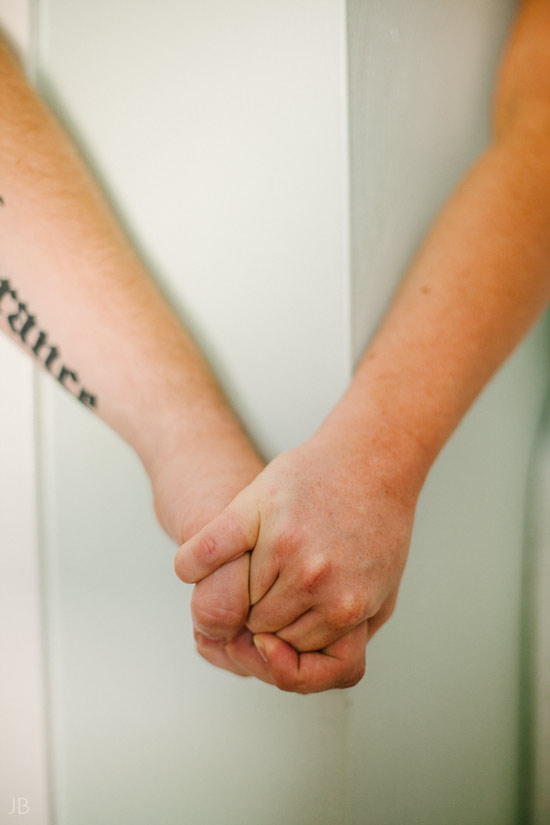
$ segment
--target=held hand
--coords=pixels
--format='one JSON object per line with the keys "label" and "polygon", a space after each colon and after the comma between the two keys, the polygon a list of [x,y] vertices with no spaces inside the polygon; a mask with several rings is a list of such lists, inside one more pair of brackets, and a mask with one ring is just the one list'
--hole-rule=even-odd
{"label": "held hand", "polygon": [[[219,449],[203,455],[191,464],[187,455],[180,459],[176,450],[160,460],[150,474],[153,488],[156,514],[162,527],[178,544],[198,531],[222,510],[235,495],[261,471],[263,464],[249,446],[233,444],[231,449]],[[202,639],[204,633],[210,637],[208,647],[204,649],[198,644],[199,652],[211,663],[241,675],[248,675],[247,671],[231,660],[224,649],[225,640],[231,639],[242,629],[249,609],[249,554],[229,563],[195,586],[191,602],[195,628],[195,639]]]}
{"label": "held hand", "polygon": [[249,630],[244,629],[222,648],[218,643],[195,632],[198,651],[210,662],[231,670],[229,662],[233,664],[235,673],[254,676],[283,690],[305,694],[336,688],[348,688],[358,683],[365,672],[365,647],[376,631],[391,614],[394,605],[389,603],[387,615],[378,614],[376,621],[362,623],[322,651],[299,653],[276,635],[267,633],[254,636]]}
{"label": "held hand", "polygon": [[328,438],[320,433],[305,444],[276,458],[217,518],[181,547],[176,556],[176,572],[186,582],[200,581],[219,567],[253,549],[250,572],[250,599],[252,606],[246,625],[254,633],[273,633],[300,652],[324,650],[367,619],[374,631],[391,615],[407,554],[418,489],[394,483],[390,465],[372,450],[360,449],[343,439]]}
{"label": "held hand", "polygon": [[243,630],[249,608],[249,594],[248,587],[250,554],[245,555],[223,566],[197,584],[193,591],[191,606],[194,628],[194,636],[199,654],[209,662],[214,665],[243,676],[250,675],[248,670],[230,657],[226,649],[226,644]]}
{"label": "held hand", "polygon": [[299,653],[291,646],[272,633],[253,636],[250,631],[240,632],[226,647],[227,653],[236,666],[246,670],[248,674],[275,685],[282,690],[304,694],[323,691],[334,688],[347,688],[356,684],[363,676],[365,669],[365,649],[368,637],[367,621],[365,621],[322,651]]}

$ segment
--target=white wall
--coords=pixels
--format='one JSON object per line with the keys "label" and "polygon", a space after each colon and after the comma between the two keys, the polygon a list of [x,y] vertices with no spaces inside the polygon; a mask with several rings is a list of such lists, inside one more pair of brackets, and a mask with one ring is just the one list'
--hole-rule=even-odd
{"label": "white wall", "polygon": [[[43,0],[41,24],[41,84],[51,101],[66,116],[114,197],[159,281],[198,332],[246,422],[269,453],[291,445],[310,433],[345,386],[349,372],[345,14],[343,2],[309,0],[163,3]],[[101,822],[224,825],[338,822],[344,799],[345,699],[340,692],[304,699],[212,669],[194,653],[188,607],[190,591],[172,574],[173,549],[154,522],[147,480],[134,457],[107,429],[52,386],[44,386],[44,446],[45,534],[57,825],[84,825]]]}

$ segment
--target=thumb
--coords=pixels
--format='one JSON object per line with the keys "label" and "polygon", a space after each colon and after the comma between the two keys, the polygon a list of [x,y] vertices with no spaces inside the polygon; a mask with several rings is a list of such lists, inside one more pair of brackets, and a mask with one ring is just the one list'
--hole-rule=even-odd
{"label": "thumb", "polygon": [[268,664],[272,670],[289,670],[294,671],[299,668],[299,653],[291,646],[274,634],[270,633],[261,633],[253,635],[253,642],[260,655],[264,662]]}
{"label": "thumb", "polygon": [[221,639],[228,640],[234,637],[245,623],[249,607],[248,579],[249,575],[249,555],[245,554],[239,558],[222,566],[196,584],[192,594],[191,606],[194,624],[197,629],[210,639]]}
{"label": "thumb", "polygon": [[179,578],[188,583],[198,582],[225,563],[241,556],[248,551],[253,549],[257,541],[260,525],[259,512],[254,495],[248,494],[248,488],[242,492],[213,520],[178,549],[175,559],[175,571]]}

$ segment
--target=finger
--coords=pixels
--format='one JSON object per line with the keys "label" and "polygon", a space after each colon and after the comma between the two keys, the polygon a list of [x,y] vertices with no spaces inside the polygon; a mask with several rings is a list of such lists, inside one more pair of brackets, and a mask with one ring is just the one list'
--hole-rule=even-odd
{"label": "finger", "polygon": [[[350,627],[336,627],[327,622],[320,609],[313,607],[297,619],[280,630],[276,631],[277,636],[301,652],[322,650],[336,641],[350,631]],[[248,620],[246,626],[251,627]],[[363,620],[359,619],[357,625]]]}
{"label": "finger", "polygon": [[257,647],[262,648],[275,684],[283,690],[306,694],[336,688],[346,688],[354,685],[364,676],[365,664],[365,650],[367,639],[367,620],[322,651],[298,654],[293,648],[277,637],[270,634],[261,634],[253,639]]}
{"label": "finger", "polygon": [[[248,628],[255,634],[266,632],[275,632],[290,625],[312,607],[314,599],[311,593],[306,589],[302,589],[297,586],[291,571],[286,571],[279,576],[263,598],[251,607],[246,623]],[[252,593],[252,588],[255,550],[251,560],[251,580],[250,587]]]}
{"label": "finger", "polygon": [[255,546],[259,530],[259,515],[255,500],[241,492],[223,512],[178,549],[175,559],[175,571],[179,578],[188,583],[197,582],[210,574],[223,564],[239,557]]}
{"label": "finger", "polygon": [[227,654],[237,668],[238,667],[248,674],[270,684],[275,684],[268,665],[254,644],[253,640],[253,636],[248,630],[244,630],[235,637],[228,643],[225,648]]}
{"label": "finger", "polygon": [[[276,635],[299,651],[303,652],[323,649],[349,632],[349,628],[339,628],[331,623],[327,623],[318,608],[313,608],[291,624],[276,632]],[[396,602],[396,594],[392,594],[383,604],[376,614],[368,619],[368,642],[376,632],[391,616],[394,610]],[[360,619],[356,622],[356,626],[364,620]],[[250,627],[248,620],[246,625]]]}
{"label": "finger", "polygon": [[280,560],[269,531],[266,527],[266,520],[264,519],[250,562],[250,579],[249,583],[250,595],[250,604],[254,605],[262,599],[278,579],[280,566]]}
{"label": "finger", "polygon": [[[301,570],[299,576],[292,576],[289,580],[281,575],[274,586],[262,600],[251,609],[246,625],[255,633],[261,632],[265,629],[272,632],[301,652],[321,650],[332,644],[379,610],[382,602],[380,595],[370,596],[353,588],[342,586],[320,589],[317,593],[309,594],[315,585],[303,586],[305,570]],[[305,605],[306,596],[311,609],[292,615],[292,607]],[[316,568],[312,566],[306,580],[313,581]],[[279,619],[278,629],[274,626]]]}
{"label": "finger", "polygon": [[193,590],[191,605],[194,625],[208,637],[218,639],[229,640],[240,630],[245,623],[249,607],[248,581],[250,553],[221,566],[211,574],[197,583]]}
{"label": "finger", "polygon": [[209,639],[197,630],[195,630],[194,635],[197,647],[197,650],[202,657],[211,664],[215,666],[229,671],[241,676],[246,677],[250,675],[245,669],[241,667],[229,657],[224,647],[224,643],[218,640]]}
{"label": "finger", "polygon": [[316,602],[319,589],[331,574],[331,562],[325,553],[311,553],[304,559],[300,561],[298,552],[294,556],[298,561],[298,570],[292,561],[287,561],[274,584],[259,601],[256,597],[256,580],[264,563],[268,568],[272,548],[265,547],[260,537],[257,547],[252,555],[250,573],[250,587],[252,608],[247,624],[255,633],[282,629],[300,617]]}

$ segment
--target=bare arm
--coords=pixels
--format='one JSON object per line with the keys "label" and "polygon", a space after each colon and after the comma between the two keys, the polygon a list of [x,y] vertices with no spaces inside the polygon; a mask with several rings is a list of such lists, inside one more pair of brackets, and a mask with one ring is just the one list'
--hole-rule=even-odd
{"label": "bare arm", "polygon": [[[144,270],[69,140],[29,85],[9,46],[0,38],[0,327],[58,382],[120,434],[138,454],[151,477],[159,519],[170,536],[179,543],[213,517],[261,468],[261,462],[235,419],[201,355]],[[235,593],[233,575],[238,569],[239,595],[234,596],[241,619],[246,615],[248,560],[243,560],[228,574],[223,574],[228,593]]]}
{"label": "bare arm", "polygon": [[251,567],[251,612],[247,623],[268,658],[268,665],[255,660],[249,637],[232,644],[233,656],[253,672],[286,688],[304,692],[355,683],[364,669],[364,642],[392,613],[407,553],[417,497],[433,461],[475,397],[546,306],[550,292],[550,0],[525,0],[504,60],[495,95],[495,141],[469,173],[435,223],[358,368],[350,388],[316,435],[301,447],[276,459],[214,522],[178,552],[177,569],[186,580],[196,581],[221,563],[254,546]]}

